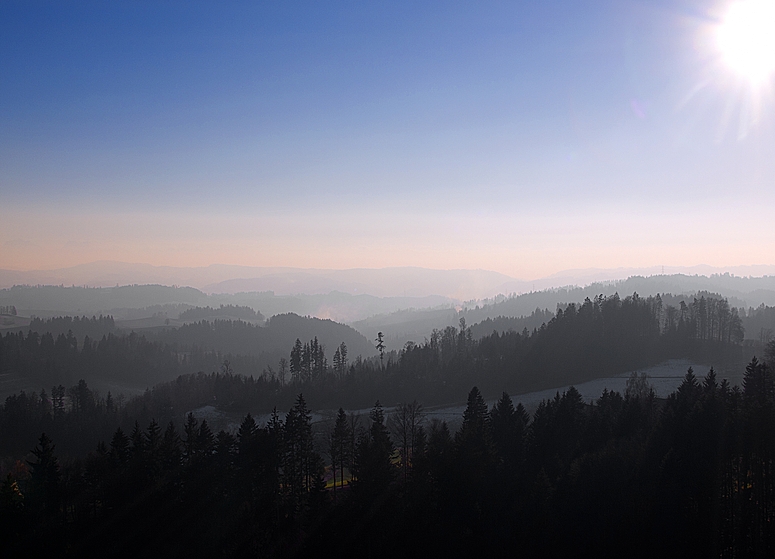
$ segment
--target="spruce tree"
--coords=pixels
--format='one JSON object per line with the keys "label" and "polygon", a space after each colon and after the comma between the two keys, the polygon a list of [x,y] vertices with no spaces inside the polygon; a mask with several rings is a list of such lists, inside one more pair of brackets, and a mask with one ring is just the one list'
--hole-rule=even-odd
{"label": "spruce tree", "polygon": [[35,449],[31,450],[36,459],[28,462],[30,469],[30,502],[34,511],[42,513],[44,517],[50,518],[58,515],[60,511],[61,495],[61,475],[58,460],[54,453],[55,446],[50,438],[43,432]]}
{"label": "spruce tree", "polygon": [[357,487],[364,493],[371,495],[383,492],[394,478],[394,469],[391,459],[394,449],[385,421],[383,409],[378,400],[370,413],[370,426],[368,431],[361,436],[358,443],[355,467],[357,478]]}

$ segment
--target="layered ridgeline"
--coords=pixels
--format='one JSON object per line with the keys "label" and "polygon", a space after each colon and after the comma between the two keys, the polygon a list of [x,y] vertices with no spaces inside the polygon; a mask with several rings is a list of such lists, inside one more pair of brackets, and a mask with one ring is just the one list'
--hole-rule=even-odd
{"label": "layered ridgeline", "polygon": [[220,320],[191,322],[177,327],[165,327],[140,334],[117,329],[113,317],[83,318],[60,317],[46,320],[34,319],[28,328],[19,329],[0,336],[0,389],[5,396],[23,389],[27,391],[58,385],[68,386],[82,379],[103,391],[135,393],[164,381],[189,373],[218,371],[226,360],[230,361],[232,369],[246,376],[260,377],[264,375],[271,377],[282,359],[288,360],[290,350],[299,336],[306,341],[315,340],[323,350],[331,348],[327,355],[333,355],[335,349],[345,343],[353,357],[358,355],[371,356],[377,354],[372,344],[352,328],[332,321],[287,314],[274,316],[263,326],[239,320]]}
{"label": "layered ridgeline", "polygon": [[[7,333],[0,344],[0,367],[5,379],[14,378],[26,381],[26,390],[64,390],[81,379],[104,395],[110,389],[114,396],[127,386],[149,387],[166,380],[179,379],[145,392],[142,405],[157,419],[178,419],[187,411],[208,404],[233,412],[265,412],[290,402],[301,390],[316,409],[343,405],[351,409],[365,408],[376,399],[393,403],[417,398],[429,405],[455,402],[465,388],[476,384],[489,399],[505,391],[514,394],[580,383],[592,379],[615,375],[675,358],[689,358],[695,362],[718,366],[744,362],[764,347],[742,346],[743,332],[740,317],[725,299],[701,298],[676,306],[664,305],[660,297],[599,297],[559,309],[551,320],[532,330],[495,332],[477,339],[462,318],[458,328],[435,329],[424,343],[408,343],[402,348],[387,347],[378,356],[373,345],[346,325],[291,315],[274,316],[265,327],[234,321],[197,322],[160,332],[154,340],[136,334],[108,335],[98,341],[86,338],[81,342],[71,335]],[[265,342],[270,339],[281,348],[268,352]]]}
{"label": "layered ridgeline", "polygon": [[[631,278],[625,281],[579,287],[553,289],[519,295],[503,296],[481,301],[470,301],[455,308],[406,309],[392,313],[373,316],[350,324],[372,340],[380,330],[392,346],[402,346],[408,341],[421,341],[434,328],[442,329],[447,326],[458,326],[460,318],[464,318],[467,324],[473,325],[472,333],[475,338],[490,334],[495,330],[501,332],[510,330],[521,331],[525,328],[532,330],[551,319],[558,308],[563,309],[570,303],[602,297],[614,297],[621,293],[638,293],[644,296],[659,296],[665,309],[672,307],[680,310],[682,304],[689,306],[704,299],[726,300],[730,307],[735,307],[748,339],[759,340],[775,333],[775,311],[769,310],[775,301],[768,290],[759,290],[743,293],[737,291],[731,296],[725,291],[698,290],[694,291],[679,291],[684,282],[673,283],[664,278]],[[659,290],[662,287],[674,287],[676,291]],[[751,286],[757,285],[751,278]],[[703,284],[709,282],[685,282]]]}
{"label": "layered ridgeline", "polygon": [[[541,285],[503,283],[498,286],[502,295],[487,299],[465,300],[451,296],[450,285],[442,282],[435,293],[431,283],[415,295],[400,296],[392,292],[370,292],[367,285],[357,285],[358,289],[346,290],[343,285],[331,284],[327,290],[304,294],[306,284],[295,278],[284,291],[275,293],[262,284],[244,284],[244,291],[223,293],[163,285],[130,285],[97,288],[57,285],[20,285],[0,290],[0,306],[14,307],[20,316],[111,315],[118,321],[142,319],[157,315],[174,323],[182,313],[193,307],[247,306],[268,316],[289,312],[331,319],[353,325],[370,340],[381,330],[394,347],[409,340],[420,341],[434,328],[457,325],[461,311],[468,324],[476,324],[489,318],[529,316],[536,308],[555,311],[557,305],[621,293],[637,292],[644,296],[660,294],[667,303],[666,293],[690,299],[703,293],[722,294],[735,307],[748,309],[766,305],[775,305],[775,277],[738,277],[727,274],[706,276],[674,274],[645,277],[635,276],[619,281],[592,283],[583,287],[571,286],[547,289]],[[412,285],[413,274],[399,275],[388,282],[395,288]],[[466,293],[464,281],[459,292]],[[141,325],[130,324],[135,329]]]}
{"label": "layered ridgeline", "polygon": [[[154,317],[160,319],[155,322],[125,324],[131,328],[152,325],[161,325],[168,319],[173,325],[178,321],[206,318],[217,318],[221,307],[227,307],[228,318],[250,319],[242,311],[228,314],[228,307],[249,307],[266,316],[290,313],[328,318],[342,322],[356,321],[374,315],[409,308],[451,307],[457,302],[447,297],[432,295],[414,297],[410,296],[382,297],[362,293],[351,294],[334,291],[328,293],[310,294],[299,293],[279,295],[271,291],[257,291],[234,293],[206,293],[195,288],[158,285],[131,285],[95,288],[74,286],[18,285],[11,288],[0,289],[0,305],[15,308],[19,316],[50,317],[64,315],[111,315],[118,321],[134,321]],[[203,310],[194,311],[194,317],[187,312],[197,307]],[[208,307],[214,312],[205,312]]]}

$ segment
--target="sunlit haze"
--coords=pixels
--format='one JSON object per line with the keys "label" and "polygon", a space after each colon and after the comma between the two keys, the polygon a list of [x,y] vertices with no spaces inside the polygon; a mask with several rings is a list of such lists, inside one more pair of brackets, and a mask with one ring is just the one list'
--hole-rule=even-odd
{"label": "sunlit haze", "polygon": [[220,264],[337,268],[405,266],[490,270],[529,280],[570,268],[774,264],[775,229],[768,225],[775,198],[775,55],[772,2],[618,1],[593,2],[297,3],[2,2],[0,14],[0,269],[50,269],[103,260],[182,266]]}

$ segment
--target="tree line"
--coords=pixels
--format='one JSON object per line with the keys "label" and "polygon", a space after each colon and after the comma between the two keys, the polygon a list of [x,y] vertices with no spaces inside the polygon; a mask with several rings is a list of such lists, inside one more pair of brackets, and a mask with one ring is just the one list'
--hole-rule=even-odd
{"label": "tree line", "polygon": [[[218,370],[228,359],[232,373],[255,379],[242,396],[233,398],[235,409],[268,411],[275,405],[287,405],[302,390],[317,408],[364,408],[377,399],[394,402],[416,398],[429,404],[453,403],[468,386],[477,385],[489,399],[504,390],[517,393],[577,383],[658,363],[671,358],[688,358],[706,362],[739,361],[742,356],[740,320],[735,309],[730,309],[725,300],[699,298],[681,308],[662,304],[660,296],[643,298],[635,294],[622,299],[617,294],[559,308],[551,320],[532,330],[498,332],[476,338],[463,318],[458,326],[433,331],[422,343],[410,342],[400,349],[383,346],[379,357],[363,358],[340,338],[329,363],[325,345],[314,335],[290,344],[288,353],[272,353],[270,366],[257,345],[252,346],[258,355],[240,354],[236,351],[264,329],[239,321],[197,322],[181,328],[164,341],[151,340],[133,333],[124,335],[110,333],[98,341],[85,336],[81,345],[73,334],[8,333],[0,337],[0,371],[28,379],[38,386],[68,386],[80,379],[89,381],[109,379],[151,387],[162,381],[171,382],[166,391],[178,390],[173,380],[179,376]],[[311,325],[299,316],[274,316],[269,323],[281,325],[285,336],[287,323]],[[214,346],[235,349],[236,353],[212,350]],[[224,383],[242,382],[226,377]]]}
{"label": "tree line", "polygon": [[93,340],[98,340],[107,334],[119,332],[111,315],[100,315],[89,318],[85,316],[79,317],[62,316],[45,319],[32,317],[26,331],[42,334],[49,334],[55,338],[61,335],[69,335],[81,341],[87,336]]}
{"label": "tree line", "polygon": [[306,399],[300,394],[284,416],[275,410],[263,426],[247,413],[236,430],[213,430],[207,421],[189,414],[182,424],[136,421],[130,430],[117,428],[85,456],[59,460],[55,439],[44,433],[30,439],[30,457],[4,473],[0,494],[0,521],[9,535],[1,541],[9,552],[89,557],[112,549],[117,556],[195,557],[436,556],[452,557],[520,555],[528,557],[644,557],[667,556],[768,557],[775,551],[775,376],[768,365],[754,358],[746,366],[742,388],[718,380],[712,367],[702,379],[689,368],[680,387],[665,400],[656,399],[646,377],[631,377],[624,394],[606,391],[593,403],[585,403],[574,387],[541,403],[532,416],[505,393],[490,410],[476,386],[469,392],[461,426],[454,434],[445,422],[432,419],[415,400],[387,411],[377,402],[365,422],[341,409],[329,428],[315,432]]}
{"label": "tree line", "polygon": [[221,317],[226,317],[249,320],[264,320],[264,316],[251,307],[230,304],[226,305],[221,304],[219,307],[215,308],[209,306],[189,308],[179,314],[179,320],[200,320],[208,318]]}
{"label": "tree line", "polygon": [[351,364],[348,381],[364,390],[379,386],[370,395],[401,401],[405,393],[414,394],[428,402],[454,401],[453,395],[475,383],[491,398],[503,390],[516,393],[582,382],[658,363],[666,359],[683,357],[712,362],[740,359],[743,332],[736,309],[730,309],[726,300],[698,298],[684,310],[663,304],[659,296],[643,298],[635,294],[622,299],[616,294],[558,308],[551,320],[534,329],[498,331],[476,338],[462,317],[458,328],[450,326],[433,332],[423,343],[408,342],[403,348],[388,351],[386,368],[376,367],[374,359]]}

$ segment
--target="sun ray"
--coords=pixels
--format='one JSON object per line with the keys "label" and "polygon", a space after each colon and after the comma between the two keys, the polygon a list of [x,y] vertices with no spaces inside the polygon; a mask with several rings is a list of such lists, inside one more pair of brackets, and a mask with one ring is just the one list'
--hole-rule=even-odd
{"label": "sun ray", "polygon": [[710,84],[711,80],[706,79],[696,83],[694,87],[692,87],[686,95],[681,99],[677,105],[677,109],[679,110],[683,108],[689,104],[694,98]]}
{"label": "sun ray", "polygon": [[721,108],[715,140],[721,143],[728,134],[742,141],[759,128],[772,126],[775,109],[775,0],[738,0],[730,3],[720,12],[711,12],[697,28],[698,32],[696,44],[704,62],[698,67],[696,80],[677,104],[677,109],[681,110],[697,104],[701,95],[715,97]]}

